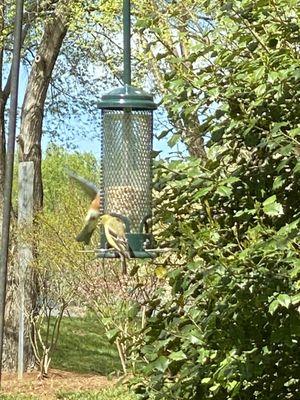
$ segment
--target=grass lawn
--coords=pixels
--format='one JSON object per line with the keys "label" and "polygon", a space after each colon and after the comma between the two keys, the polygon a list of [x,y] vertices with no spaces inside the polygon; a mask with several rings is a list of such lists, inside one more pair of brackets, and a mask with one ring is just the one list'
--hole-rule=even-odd
{"label": "grass lawn", "polygon": [[51,367],[58,369],[83,373],[97,373],[103,375],[107,375],[121,371],[121,365],[118,356],[117,350],[115,345],[109,343],[101,325],[96,319],[90,315],[84,318],[70,317],[64,317],[61,324],[60,336],[56,350],[53,355]]}
{"label": "grass lawn", "polygon": [[[126,388],[118,387],[113,388],[105,389],[98,391],[88,391],[66,392],[59,392],[55,395],[57,400],[120,400],[118,399],[127,400],[136,400],[136,397],[132,394],[130,394]],[[4,395],[0,395],[0,400],[39,400],[39,396],[15,395],[6,395],[2,394]]]}
{"label": "grass lawn", "polygon": [[135,396],[125,386],[119,385],[114,385],[113,380],[108,380],[104,377],[110,375],[112,377],[121,373],[121,366],[118,357],[117,351],[114,345],[110,344],[102,328],[97,319],[89,315],[83,318],[75,317],[66,317],[62,320],[60,338],[51,364],[51,368],[55,369],[52,378],[48,378],[41,383],[37,382],[36,377],[27,377],[28,381],[18,382],[17,377],[13,379],[7,378],[10,383],[6,391],[4,387],[3,393],[0,393],[0,400],[39,400],[43,399],[56,400],[137,400]]}

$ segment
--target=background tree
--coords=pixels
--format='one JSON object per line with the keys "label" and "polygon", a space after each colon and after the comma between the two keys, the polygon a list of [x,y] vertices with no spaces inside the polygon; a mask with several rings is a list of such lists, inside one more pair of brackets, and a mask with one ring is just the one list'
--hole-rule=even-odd
{"label": "background tree", "polygon": [[[1,220],[2,218],[3,190],[4,186],[5,165],[6,145],[5,129],[6,125],[6,107],[8,98],[10,94],[11,70],[10,72],[11,67],[10,63],[12,58],[12,51],[14,11],[14,7],[15,5],[13,1],[2,1],[0,7],[0,37],[1,39],[0,52],[0,131],[0,202]],[[32,36],[28,34],[30,30],[34,25],[41,14],[48,12],[51,7],[51,2],[44,2],[42,7],[37,8],[36,4],[28,1],[25,5],[26,10],[24,14],[24,25],[22,33],[22,43],[24,47],[23,52],[24,58],[32,45]]]}
{"label": "background tree", "polygon": [[199,46],[208,44],[205,32],[211,23],[211,18],[204,15],[199,8],[198,3],[193,1],[181,2],[171,2],[163,0],[140,1],[135,9],[137,20],[136,27],[139,46],[139,52],[137,56],[142,66],[148,70],[155,89],[161,97],[163,106],[166,111],[169,126],[159,134],[159,138],[172,134],[168,144],[173,145],[180,140],[185,143],[190,155],[197,157],[205,158],[204,137],[202,130],[202,122],[211,112],[209,105],[200,103],[201,91],[197,82],[202,69],[209,61],[205,57],[200,61],[198,56]]}
{"label": "background tree", "polygon": [[[82,33],[85,27],[98,23],[91,19],[90,13],[99,14],[99,8],[77,1],[55,0],[38,3],[29,1],[25,5],[26,12],[24,18],[25,22],[23,36],[24,43],[23,50],[23,56],[24,64],[30,71],[21,112],[20,134],[18,138],[20,165],[32,162],[34,167],[34,178],[31,189],[27,184],[26,191],[18,190],[19,204],[23,204],[26,197],[32,192],[33,214],[42,208],[43,200],[43,194],[41,170],[43,120],[46,113],[45,104],[50,83],[53,90],[48,97],[47,104],[52,106],[51,111],[54,105],[53,98],[58,99],[57,93],[61,89],[60,85],[55,91],[55,78],[59,82],[58,73],[53,75],[53,70],[67,32],[70,32],[69,41],[76,36],[76,31],[79,25]],[[9,60],[10,54],[8,45],[11,38],[11,20],[14,12],[13,3],[6,2],[2,9],[2,31],[3,47],[1,55],[3,69],[2,76],[8,75],[7,83],[2,91],[3,119],[1,123],[2,129],[1,136],[0,179],[4,170],[5,151],[4,112],[5,106],[9,93]],[[10,368],[14,368],[16,361],[17,327],[18,302],[16,298],[16,293],[9,288],[7,299],[7,327],[5,347],[6,351],[6,365]],[[34,308],[36,290],[32,290],[36,280],[22,263],[26,271],[21,271],[26,275],[27,303],[28,308]],[[75,50],[72,54],[71,46],[69,51],[64,54],[73,61],[61,63],[66,71],[70,70],[76,63],[75,58],[79,56]],[[30,245],[19,241],[19,258],[24,259],[22,249],[34,256],[34,252]],[[12,260],[9,282],[18,282],[21,272],[16,277],[12,271],[16,271],[14,257]],[[56,112],[57,118],[65,114],[66,110],[70,111],[70,104],[65,105]],[[85,99],[81,105],[77,104],[77,110],[89,103],[91,99]],[[85,44],[79,40],[80,32],[77,32],[77,45],[80,50],[79,42],[83,49]],[[27,180],[26,176],[22,172],[22,180]],[[91,37],[87,32],[86,37],[88,42]],[[30,356],[25,365],[31,364]],[[20,228],[24,228],[24,219]],[[64,97],[64,92],[60,97],[60,99]],[[27,324],[27,338],[29,327]],[[60,107],[63,101],[59,100]],[[31,220],[26,223],[31,224]]]}
{"label": "background tree", "polygon": [[[2,43],[0,59],[1,61],[1,114],[0,112],[1,121],[0,126],[1,130],[0,134],[1,138],[0,175],[0,199],[3,198],[3,182],[5,162],[5,142],[5,109],[8,97],[10,93],[10,62],[11,56],[10,49],[12,30],[12,23],[14,15],[14,2],[2,2],[1,25],[2,30],[1,33]],[[18,303],[16,287],[19,276],[15,267],[16,257],[16,253],[13,244],[9,271],[6,316],[6,326],[4,350],[5,351],[4,360],[6,368],[14,368],[16,363],[17,329]],[[24,17],[24,26],[22,34],[22,41],[24,45],[24,57],[28,51],[30,51],[32,40],[32,35],[28,38],[29,31],[37,21],[38,17],[50,11],[54,2],[45,2],[40,8],[35,4],[29,2],[25,4],[26,10]],[[2,87],[2,78],[7,76],[7,83]],[[2,201],[1,203],[0,211],[2,211]]]}

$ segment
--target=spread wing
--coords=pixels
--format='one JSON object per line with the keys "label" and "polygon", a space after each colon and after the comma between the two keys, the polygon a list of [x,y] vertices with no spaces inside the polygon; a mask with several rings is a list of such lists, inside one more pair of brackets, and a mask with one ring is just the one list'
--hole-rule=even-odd
{"label": "spread wing", "polygon": [[66,171],[70,179],[74,180],[78,185],[92,200],[95,199],[96,196],[99,191],[99,189],[91,182],[80,176],[76,175],[73,171],[67,170]]}

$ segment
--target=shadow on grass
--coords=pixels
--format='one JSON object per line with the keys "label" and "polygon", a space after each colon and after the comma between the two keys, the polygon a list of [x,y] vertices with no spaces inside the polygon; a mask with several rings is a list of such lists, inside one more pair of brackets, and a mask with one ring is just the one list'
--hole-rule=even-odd
{"label": "shadow on grass", "polygon": [[121,370],[121,366],[119,360],[117,350],[115,345],[109,342],[101,325],[94,317],[90,315],[86,317],[64,317],[61,323],[60,335],[56,349],[53,355],[51,366],[52,368],[81,373],[97,373],[103,375],[108,375]]}

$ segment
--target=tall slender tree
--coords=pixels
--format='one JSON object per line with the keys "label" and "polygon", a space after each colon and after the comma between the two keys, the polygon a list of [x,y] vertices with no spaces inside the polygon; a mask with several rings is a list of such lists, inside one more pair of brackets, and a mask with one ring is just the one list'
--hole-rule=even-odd
{"label": "tall slender tree", "polygon": [[[28,210],[28,220],[22,218],[22,223],[18,228],[30,227],[36,212],[42,209],[43,203],[43,190],[41,168],[42,153],[41,146],[43,127],[43,122],[46,111],[45,104],[50,83],[53,83],[53,71],[58,57],[62,49],[62,45],[68,31],[75,31],[77,26],[91,11],[95,12],[99,9],[79,0],[49,0],[39,3],[30,1],[26,2],[24,19],[25,23],[23,30],[23,62],[30,70],[26,88],[21,113],[20,132],[18,137],[20,165],[28,163],[33,163],[33,179],[32,184],[19,185],[19,204],[24,204],[25,196],[34,209]],[[2,45],[0,49],[0,69],[1,77],[8,75],[6,84],[2,84],[3,79],[1,79],[0,98],[0,205],[3,194],[2,188],[4,172],[5,152],[5,108],[9,95],[10,77],[7,73],[9,69],[9,43],[11,39],[11,26],[10,15],[13,15],[13,2],[0,2],[0,9],[2,18],[0,22],[0,37]],[[17,361],[18,325],[19,302],[18,295],[18,280],[21,275],[16,267],[15,241],[16,237],[12,235],[14,244],[11,248],[6,309],[6,325],[4,351],[4,361],[6,369],[15,369]],[[22,263],[22,276],[26,276],[25,289],[25,295],[26,317],[35,307],[37,293],[34,277],[30,268],[30,260],[34,260],[34,250],[31,243],[24,243],[19,235],[17,249],[26,249],[26,254],[32,254],[28,258],[28,263]],[[28,335],[30,327],[26,318],[25,323],[25,368],[31,366],[34,361],[29,347]],[[25,167],[22,174],[22,180],[28,180]],[[70,48],[69,56],[72,60],[74,56]],[[64,67],[68,70],[68,61]],[[20,257],[24,256],[21,250]]]}

